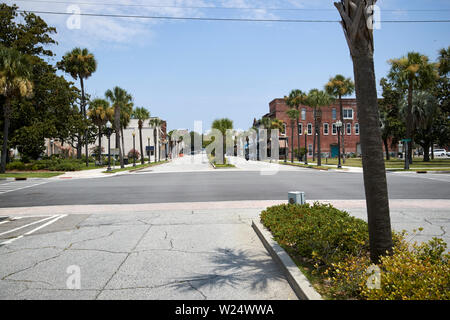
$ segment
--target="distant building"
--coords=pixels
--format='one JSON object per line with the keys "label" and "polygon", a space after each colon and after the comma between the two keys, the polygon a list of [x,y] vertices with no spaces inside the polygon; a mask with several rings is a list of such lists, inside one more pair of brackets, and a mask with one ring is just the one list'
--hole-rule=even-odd
{"label": "distant building", "polygon": [[[297,133],[297,125],[294,120],[294,128],[291,127],[291,121],[286,113],[290,108],[282,98],[277,98],[270,102],[269,107],[269,113],[263,116],[273,119],[280,119],[284,124],[284,133],[280,133],[280,148],[284,149],[286,145],[286,138],[287,136],[288,157],[291,158],[291,144],[294,143],[294,150],[298,145],[298,139],[300,139],[300,147],[305,149],[305,131],[307,131],[307,144],[306,148],[308,157],[313,157],[314,131],[314,113],[312,108],[307,106],[300,106],[299,125],[299,130]],[[354,155],[361,156],[360,136],[360,127],[357,110],[356,99],[343,99],[343,125],[341,131],[341,148],[344,141],[346,156]],[[320,129],[321,151],[323,157],[338,157],[338,146],[336,122],[341,119],[339,101],[336,101],[329,106],[320,108],[322,112],[322,117]],[[292,130],[294,130],[294,140],[291,142]],[[280,150],[280,157],[282,157],[284,150]]]}

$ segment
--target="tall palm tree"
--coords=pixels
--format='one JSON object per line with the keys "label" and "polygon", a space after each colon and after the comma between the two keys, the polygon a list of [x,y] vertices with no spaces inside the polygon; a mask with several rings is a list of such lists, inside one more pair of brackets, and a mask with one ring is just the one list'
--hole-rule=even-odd
{"label": "tall palm tree", "polygon": [[409,163],[412,164],[412,155],[413,137],[415,128],[414,126],[412,109],[413,107],[413,95],[415,90],[425,90],[431,87],[437,79],[437,74],[434,64],[429,62],[429,58],[426,56],[416,52],[409,52],[407,55],[398,59],[393,59],[388,62],[391,64],[391,69],[388,76],[395,84],[398,90],[407,92],[407,106],[405,122],[406,132],[406,138],[409,139],[408,144],[408,155]]}
{"label": "tall palm tree", "polygon": [[132,98],[130,94],[128,94],[125,90],[121,88],[116,86],[111,90],[107,90],[105,93],[106,98],[111,102],[114,109],[114,128],[116,136],[116,144],[119,150],[119,156],[121,168],[124,168],[123,154],[120,141],[120,121],[121,109],[131,102]]}
{"label": "tall palm tree", "polygon": [[293,164],[294,160],[294,128],[296,127],[294,122],[297,120],[298,123],[299,113],[300,112],[296,109],[292,108],[287,111],[287,114],[290,120],[291,126],[291,161]]}
{"label": "tall palm tree", "polygon": [[[329,82],[325,85],[325,89],[328,94],[339,100],[340,115],[340,119],[343,125],[342,128],[345,128],[345,125],[343,113],[343,104],[342,97],[352,95],[355,89],[354,83],[350,78],[346,78],[342,75],[339,74],[334,77],[330,78]],[[345,134],[341,134],[342,140],[342,154],[345,155]],[[345,164],[345,156],[344,156],[343,160]],[[340,130],[340,128],[337,129]]]}
{"label": "tall palm tree", "polygon": [[136,107],[133,112],[131,116],[135,119],[138,119],[139,139],[140,139],[141,160],[141,164],[144,164],[144,152],[143,148],[142,131],[143,126],[146,120],[147,121],[150,117],[150,113],[146,108],[142,107]]}
{"label": "tall palm tree", "polygon": [[[158,118],[153,118],[150,120],[150,124],[153,126],[154,140],[154,153],[155,157],[154,161],[156,164],[157,160],[157,136],[158,130],[161,124],[162,124],[162,120]],[[159,146],[159,142],[158,140],[158,144]]]}
{"label": "tall palm tree", "polygon": [[320,137],[321,137],[320,133],[322,117],[322,113],[321,108],[330,105],[333,101],[333,97],[328,94],[324,91],[316,89],[312,89],[309,93],[307,99],[306,104],[314,109],[314,113],[315,117],[314,121],[315,123],[315,131],[317,138],[318,160],[317,165],[321,167],[321,146]]}
{"label": "tall palm tree", "polygon": [[98,128],[98,137],[99,141],[98,154],[98,160],[101,166],[102,162],[102,155],[101,157],[102,149],[102,144],[103,128],[106,123],[113,120],[114,112],[113,108],[111,108],[108,101],[104,99],[97,98],[91,101],[89,105],[88,112],[88,116],[92,121]]}
{"label": "tall palm tree", "polygon": [[227,118],[221,118],[223,119],[218,119],[214,120],[212,124],[212,128],[220,131],[223,137],[223,142],[222,163],[225,164],[226,162],[225,158],[226,142],[226,131],[229,130],[233,129],[233,121]]}
{"label": "tall palm tree", "polygon": [[[84,84],[84,80],[89,78],[96,70],[97,66],[97,63],[93,54],[88,51],[88,49],[74,48],[72,51],[65,54],[60,62],[57,63],[58,68],[71,75],[75,80],[80,79],[81,95],[81,112],[85,120],[87,119],[86,104],[85,91]],[[88,155],[88,133],[86,128],[84,136],[85,140],[86,166],[89,166]],[[81,158],[81,145],[80,141],[77,147],[78,151],[78,157]]]}
{"label": "tall palm tree", "polygon": [[[285,98],[286,103],[289,107],[294,108],[298,111],[299,111],[296,121],[297,125],[297,145],[299,153],[298,154],[298,161],[300,161],[300,136],[299,138],[300,130],[299,118],[300,112],[300,106],[305,103],[307,96],[308,95],[300,90],[296,89],[290,92],[289,96]],[[294,144],[293,140],[291,143]]]}
{"label": "tall palm tree", "polygon": [[131,116],[133,111],[133,107],[134,105],[130,100],[122,109],[121,107],[120,121],[120,125],[122,144],[122,150],[123,156],[125,159],[126,151],[126,150],[124,142],[124,135],[123,131],[127,128],[130,122]]}
{"label": "tall palm tree", "polygon": [[25,55],[14,49],[0,46],[0,95],[4,96],[4,103],[3,107],[4,117],[3,140],[1,159],[1,164],[0,173],[5,173],[6,169],[6,164],[8,149],[8,140],[10,120],[12,111],[11,100],[15,97],[31,97],[33,90],[33,85],[31,81],[32,66],[28,56]]}
{"label": "tall palm tree", "polygon": [[356,95],[359,117],[364,181],[369,230],[370,255],[373,262],[378,264],[381,256],[392,252],[393,245],[389,209],[388,192],[381,134],[373,56],[374,52],[373,30],[368,27],[367,20],[367,13],[371,6],[375,4],[377,0],[344,0],[334,3],[342,18],[341,22],[353,63]]}
{"label": "tall palm tree", "polygon": [[439,72],[441,75],[445,75],[449,73],[450,71],[450,46],[446,49],[447,48],[443,48],[439,51],[438,62],[438,68]]}

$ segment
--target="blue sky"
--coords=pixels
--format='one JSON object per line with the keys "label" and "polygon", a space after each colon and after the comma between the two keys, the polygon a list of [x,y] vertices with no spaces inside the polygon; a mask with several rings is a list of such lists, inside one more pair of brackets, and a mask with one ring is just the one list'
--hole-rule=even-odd
{"label": "blue sky", "polygon": [[[64,53],[77,46],[86,47],[96,55],[98,70],[86,83],[87,92],[94,97],[103,97],[105,91],[117,85],[123,87],[133,95],[135,105],[146,107],[152,115],[167,120],[169,129],[192,128],[195,120],[202,120],[206,131],[214,119],[224,117],[232,119],[237,130],[250,128],[254,117],[258,118],[267,113],[269,101],[288,94],[291,89],[309,90],[313,88],[322,88],[331,76],[339,73],[353,78],[353,68],[341,26],[336,23],[300,23],[149,20],[125,18],[81,17],[81,29],[72,31],[66,27],[67,16],[41,14],[48,24],[56,27],[58,46],[52,48],[57,55],[51,62],[57,62]],[[159,0],[136,1],[114,0],[62,0],[58,1],[16,0],[5,3],[16,3],[21,9],[65,12],[70,4],[77,3],[82,13],[96,13],[190,17],[220,17],[276,19],[305,19],[338,20],[339,16],[330,0],[226,0],[222,1],[190,0],[183,1]],[[377,82],[390,70],[386,60],[404,55],[410,51],[418,51],[435,60],[439,49],[450,46],[450,23],[409,24],[384,24],[375,33],[375,67]],[[378,4],[382,11],[382,20],[423,20],[450,19],[450,0],[379,0]],[[273,8],[326,9],[289,11],[281,10],[202,9],[207,6],[242,8]],[[422,9],[438,11],[414,11]],[[145,5],[153,7],[140,7],[135,5]]]}

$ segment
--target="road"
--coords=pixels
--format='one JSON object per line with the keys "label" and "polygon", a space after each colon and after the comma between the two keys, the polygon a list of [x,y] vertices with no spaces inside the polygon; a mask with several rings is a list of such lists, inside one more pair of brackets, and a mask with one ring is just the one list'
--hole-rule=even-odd
{"label": "road", "polygon": [[[235,169],[216,170],[197,156],[193,158],[188,156],[166,164],[127,174],[120,173],[114,176],[73,179],[68,180],[55,178],[21,182],[0,180],[0,255],[3,262],[0,266],[0,299],[290,299],[297,299],[284,275],[268,254],[251,227],[251,221],[257,219],[261,211],[268,206],[286,202],[287,192],[295,190],[305,191],[307,199],[331,203],[357,217],[366,219],[362,173],[315,170],[238,160]],[[395,230],[425,228],[420,234],[410,237],[423,242],[437,235],[449,242],[450,175],[432,174],[427,175],[388,173],[392,226]],[[70,275],[80,274],[79,287]]]}

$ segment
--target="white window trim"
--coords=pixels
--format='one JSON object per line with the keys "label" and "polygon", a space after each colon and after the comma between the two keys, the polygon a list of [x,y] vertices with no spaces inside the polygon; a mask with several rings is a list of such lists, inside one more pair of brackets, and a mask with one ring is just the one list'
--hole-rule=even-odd
{"label": "white window trim", "polygon": [[301,120],[306,120],[306,108],[302,108],[301,113]]}
{"label": "white window trim", "polygon": [[[348,134],[348,136],[352,135],[352,125],[351,123],[347,123],[346,126],[345,131],[347,136]],[[348,128],[350,128],[350,133],[348,132]]]}
{"label": "white window trim", "polygon": [[308,156],[312,156],[313,154],[313,145],[312,144],[308,144]]}
{"label": "white window trim", "polygon": [[286,136],[287,132],[287,124],[283,122],[283,127],[284,131],[283,129],[284,133],[283,131],[282,136]]}
{"label": "white window trim", "polygon": [[[353,120],[354,118],[354,110],[351,108],[344,108],[343,111],[344,115],[343,113],[343,119],[346,120]],[[352,117],[345,117],[345,111],[347,110],[351,110],[352,112]]]}
{"label": "white window trim", "polygon": [[[323,126],[323,134],[325,135],[329,135],[330,128],[328,123],[324,123]],[[325,127],[326,125],[328,129],[328,131],[326,134]]]}
{"label": "white window trim", "polygon": [[[332,108],[332,120],[337,120],[337,109],[336,108]],[[333,116],[334,113],[334,118]]]}
{"label": "white window trim", "polygon": [[[313,135],[314,130],[313,125],[312,123],[308,123],[307,125],[308,135],[309,136]],[[311,134],[309,131],[309,127],[311,127]]]}
{"label": "white window trim", "polygon": [[[331,129],[332,135],[337,135],[338,131],[337,133],[338,128],[337,128],[336,123],[333,123],[332,126],[332,131]],[[333,128],[335,128],[336,130],[336,132],[334,132]]]}
{"label": "white window trim", "polygon": [[303,135],[303,123],[299,123],[298,126],[299,124],[299,130],[298,134],[299,136]]}
{"label": "white window trim", "polygon": [[[355,135],[359,135],[360,130],[360,126],[359,123],[355,123],[355,128],[354,132],[355,130]],[[358,130],[356,130],[356,127],[358,127]]]}

